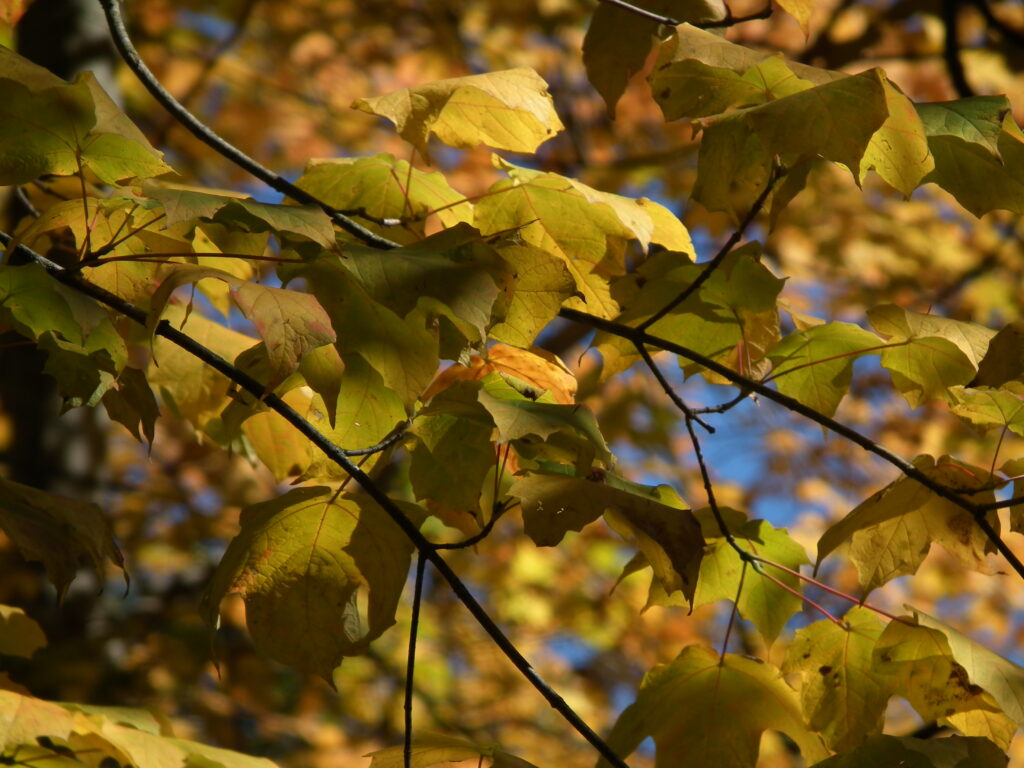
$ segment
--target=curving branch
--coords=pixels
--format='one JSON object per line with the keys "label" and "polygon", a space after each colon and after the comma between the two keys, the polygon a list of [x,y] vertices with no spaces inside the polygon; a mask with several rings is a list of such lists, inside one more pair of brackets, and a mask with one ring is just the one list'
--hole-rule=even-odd
{"label": "curving branch", "polygon": [[753,392],[815,422],[884,460],[934,493],[970,513],[978,526],[1020,577],[1024,579],[1024,564],[1007,545],[985,517],[985,513],[994,506],[976,504],[964,498],[956,491],[932,479],[907,460],[841,422],[820,413],[798,401],[771,388],[762,382],[749,378],[702,354],[666,339],[652,335],[642,328],[629,326],[572,309],[562,308],[559,313],[560,317],[627,340],[636,346],[647,345],[679,355],[716,373],[747,392]]}
{"label": "curving branch", "polygon": [[381,249],[392,249],[400,246],[394,241],[381,237],[264,166],[221,137],[196,117],[163,87],[141,59],[128,34],[120,9],[120,0],[99,0],[104,12],[116,47],[128,66],[152,95],[171,115],[194,135],[227,159],[273,189],[303,204],[316,205],[326,212],[338,227],[370,246]]}
{"label": "curving branch", "polygon": [[953,86],[959,98],[968,98],[976,95],[972,87],[967,81],[961,56],[960,46],[957,37],[957,14],[960,4],[960,0],[942,0],[941,9],[941,14],[944,31],[944,38],[943,57]]}
{"label": "curving branch", "polygon": [[[565,720],[615,768],[630,768],[562,697],[548,685],[472,594],[470,590],[418,528],[371,478],[351,461],[350,454],[336,445],[280,398],[272,394],[266,396],[264,385],[163,319],[155,328],[155,335],[163,337],[216,370],[254,396],[261,399],[266,406],[280,415],[330,459],[343,469],[406,535],[424,559],[432,564],[481,627],[512,664]],[[40,265],[54,279],[74,290],[95,300],[145,327],[147,319],[146,311],[73,273],[24,245],[18,244],[16,249],[19,254]],[[0,243],[9,247],[13,238],[5,232],[0,232]]]}
{"label": "curving branch", "polygon": [[765,187],[754,202],[744,218],[736,229],[711,260],[707,262],[699,275],[671,301],[639,325],[638,330],[645,331],[693,295],[711,276],[741,239],[747,229],[765,205],[776,183],[785,175],[785,171],[775,167]]}

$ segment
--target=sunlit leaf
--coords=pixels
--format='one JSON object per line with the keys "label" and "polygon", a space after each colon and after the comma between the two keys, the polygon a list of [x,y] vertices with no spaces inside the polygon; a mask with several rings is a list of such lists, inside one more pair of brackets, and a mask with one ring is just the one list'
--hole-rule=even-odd
{"label": "sunlit leaf", "polygon": [[563,126],[555,113],[546,82],[532,69],[521,68],[443,80],[373,98],[357,100],[352,106],[367,113],[382,116],[392,121],[401,135],[426,157],[430,157],[426,139],[433,132],[441,141],[454,147],[469,148],[481,145],[517,152],[533,152],[539,144],[554,136]]}
{"label": "sunlit leaf", "polygon": [[[607,739],[609,746],[622,757],[632,753],[646,737],[653,737],[656,747],[655,767],[660,768],[684,764],[720,766],[724,768],[753,768],[757,761],[762,732],[769,729],[783,732],[797,744],[806,761],[816,762],[829,754],[818,737],[804,723],[796,695],[785,683],[778,669],[768,663],[746,657],[729,654],[722,658],[712,649],[700,646],[688,646],[673,662],[656,667],[645,676],[636,701],[621,714]],[[608,763],[602,759],[598,765],[606,768]]]}
{"label": "sunlit leaf", "polygon": [[[857,568],[860,584],[865,594],[899,575],[915,572],[927,554],[932,542],[936,541],[966,566],[984,571],[986,555],[994,547],[968,511],[941,497],[909,477],[902,476],[870,497],[826,531],[819,541],[816,569],[827,555],[844,543],[849,543],[849,554]],[[928,455],[914,459],[914,465],[936,482],[962,492],[974,503],[988,503],[994,499],[988,472],[956,461],[945,455],[937,461]],[[993,511],[987,514],[988,522],[998,531],[998,520]]]}

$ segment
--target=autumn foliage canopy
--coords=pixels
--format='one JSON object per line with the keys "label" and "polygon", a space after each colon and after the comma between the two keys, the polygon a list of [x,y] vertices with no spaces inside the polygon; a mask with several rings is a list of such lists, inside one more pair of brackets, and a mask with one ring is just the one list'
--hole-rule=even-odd
{"label": "autumn foliage canopy", "polygon": [[82,71],[66,81],[13,49],[36,4],[6,3],[0,51],[0,181],[7,195],[0,228],[0,761],[8,765],[167,768],[447,765],[738,768],[814,765],[996,768],[1024,758],[1024,656],[1024,136],[1023,19],[1015,3],[798,0],[728,7],[719,0],[389,2],[278,0],[189,3],[101,0],[95,9],[117,46],[114,75]]}

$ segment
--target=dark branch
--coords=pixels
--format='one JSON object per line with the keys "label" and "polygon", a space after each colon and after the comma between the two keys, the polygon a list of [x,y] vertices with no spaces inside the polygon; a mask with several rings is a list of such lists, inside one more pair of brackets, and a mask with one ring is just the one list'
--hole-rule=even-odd
{"label": "dark branch", "polygon": [[822,414],[792,398],[769,387],[765,384],[742,375],[720,363],[697,352],[665,339],[650,334],[640,328],[628,326],[564,307],[559,311],[559,316],[630,341],[635,345],[647,345],[679,355],[704,367],[744,389],[755,393],[823,426],[886,461],[939,496],[970,512],[978,526],[1019,575],[1024,579],[1024,564],[1008,547],[985,517],[986,509],[965,499],[955,490],[935,481],[908,461],[850,427]]}
{"label": "dark branch", "polygon": [[661,24],[666,26],[673,27],[679,26],[682,22],[671,17],[665,16],[636,6],[622,0],[599,0],[599,2],[622,9],[641,17]]}
{"label": "dark branch", "polygon": [[737,228],[710,261],[706,263],[705,267],[695,280],[691,283],[671,301],[638,326],[637,330],[644,331],[661,319],[695,293],[711,276],[744,235],[746,230],[764,206],[776,183],[785,174],[774,169],[768,182]]}
{"label": "dark branch", "polygon": [[[354,464],[347,453],[336,445],[276,395],[265,395],[265,386],[164,320],[157,325],[154,333],[165,338],[216,370],[256,397],[281,416],[307,438],[326,456],[338,465],[374,500],[409,539],[426,560],[432,564],[485,632],[517,669],[564,719],[616,768],[629,767],[582,719],[540,676],[472,594],[470,590],[424,536],[419,529],[369,476]],[[146,327],[147,314],[144,310],[67,270],[24,245],[17,245],[18,252],[41,266],[56,280]],[[0,244],[9,245],[12,239],[6,232],[0,232]]]}
{"label": "dark branch", "polygon": [[943,57],[952,83],[955,90],[960,98],[967,98],[975,95],[974,90],[967,81],[963,65],[957,34],[957,13],[961,0],[942,0],[942,20],[944,27],[944,40]]}
{"label": "dark branch", "polygon": [[715,429],[697,416],[694,411],[681,398],[661,371],[646,348],[641,343],[635,346],[648,368],[677,409],[681,411],[688,422],[695,421],[710,433],[714,435]]}
{"label": "dark branch", "polygon": [[420,611],[426,560],[422,551],[418,554],[416,568],[407,660],[404,701],[404,735],[403,754],[404,768],[411,768],[412,730],[413,701],[415,670],[415,659]]}
{"label": "dark branch", "polygon": [[190,112],[163,87],[141,59],[129,37],[120,11],[119,0],[99,0],[104,10],[115,45],[126,63],[156,100],[177,120],[194,135],[227,159],[273,189],[303,204],[316,205],[326,212],[337,226],[370,246],[381,249],[391,249],[399,247],[397,243],[377,235],[288,181],[278,174],[265,167],[222,138]]}

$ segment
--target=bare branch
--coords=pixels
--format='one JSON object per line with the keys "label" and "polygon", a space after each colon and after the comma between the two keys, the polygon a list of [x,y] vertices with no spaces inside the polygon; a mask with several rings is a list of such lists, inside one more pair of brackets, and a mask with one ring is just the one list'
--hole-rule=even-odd
{"label": "bare branch", "polygon": [[970,513],[981,530],[1022,579],[1024,576],[1024,564],[1009,548],[984,515],[993,505],[978,505],[961,496],[959,492],[934,480],[908,461],[848,426],[818,412],[795,399],[783,394],[761,382],[742,375],[722,364],[695,351],[673,342],[650,334],[641,328],[629,326],[572,309],[561,308],[559,316],[630,341],[635,345],[647,345],[679,355],[708,369],[744,389],[758,394],[838,434],[889,463],[936,494]]}
{"label": "bare branch", "polygon": [[[163,319],[156,327],[155,334],[165,338],[216,370],[262,401],[268,407],[280,415],[308,439],[326,456],[342,468],[406,535],[423,557],[433,565],[484,631],[517,669],[564,719],[614,767],[623,768],[629,767],[561,696],[548,685],[472,594],[470,590],[424,536],[419,529],[369,476],[353,463],[348,453],[337,446],[275,394],[265,394],[265,386]],[[71,272],[20,243],[16,250],[41,266],[56,280],[114,310],[141,325],[146,326],[147,312]],[[0,232],[0,244],[9,245],[13,239],[5,232]]]}
{"label": "bare branch", "polygon": [[740,224],[711,260],[707,262],[702,271],[684,290],[671,301],[638,326],[637,330],[644,331],[653,325],[695,293],[711,276],[725,258],[742,238],[746,230],[764,206],[778,180],[782,178],[785,173],[776,169],[772,174],[767,184],[753,204]]}
{"label": "bare branch", "polygon": [[381,249],[391,249],[399,247],[397,243],[379,236],[262,165],[225,140],[197,118],[165,89],[141,59],[128,34],[120,11],[119,0],[100,0],[115,44],[124,61],[158,102],[195,136],[223,156],[273,189],[303,204],[317,205],[329,215],[337,226],[370,246]]}

